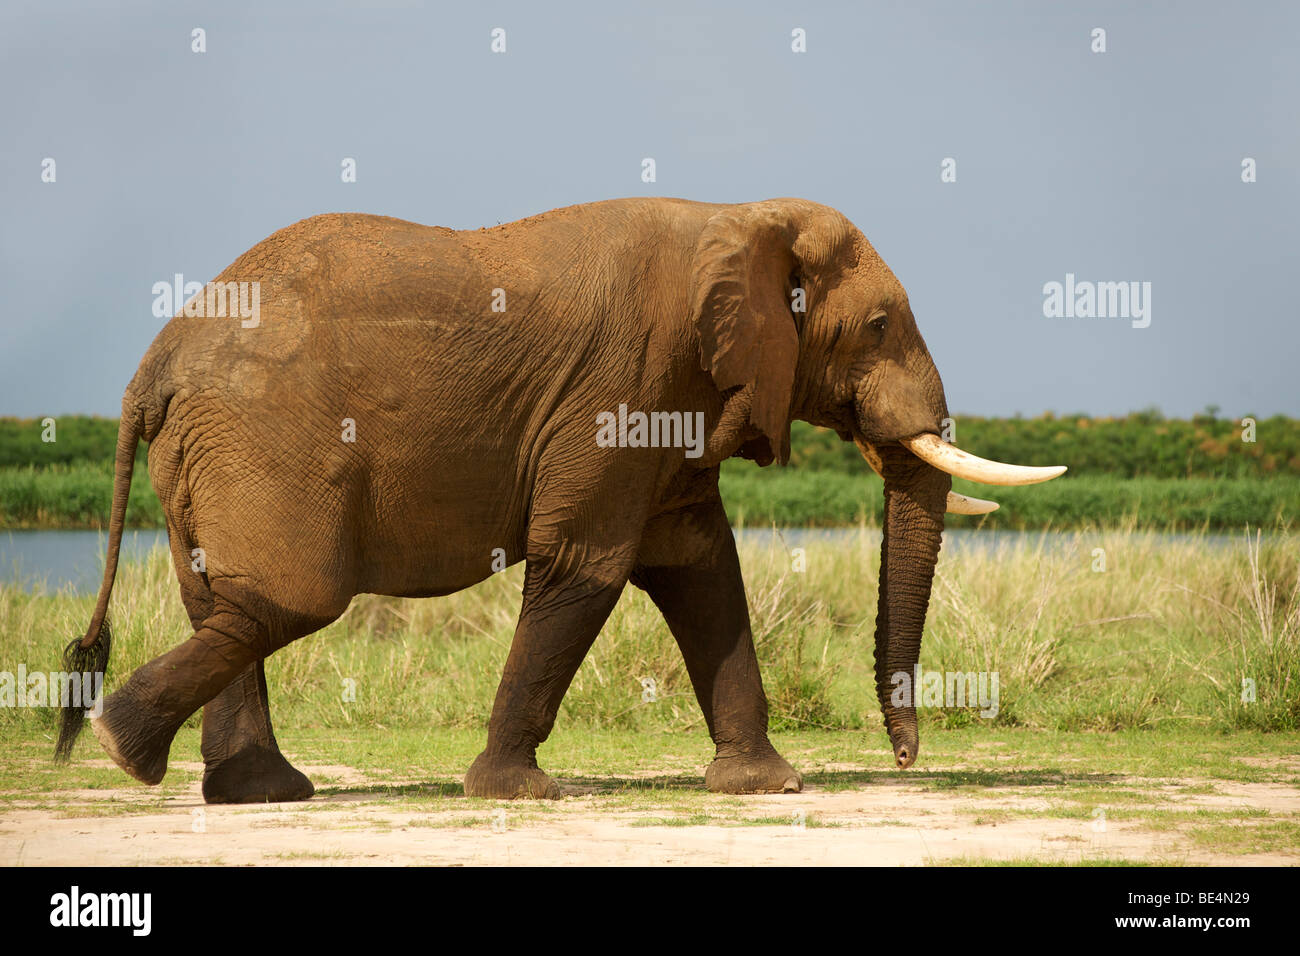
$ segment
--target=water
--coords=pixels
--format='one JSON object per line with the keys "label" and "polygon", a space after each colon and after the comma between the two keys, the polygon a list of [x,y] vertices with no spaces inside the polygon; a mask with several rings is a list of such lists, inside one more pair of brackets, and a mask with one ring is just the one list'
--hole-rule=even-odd
{"label": "water", "polygon": [[[102,578],[108,532],[72,530],[0,530],[0,583],[17,583],[29,590],[39,585],[52,592],[69,586],[78,593],[95,593]],[[120,562],[142,559],[155,546],[167,548],[166,530],[154,530],[128,530],[124,532]]]}
{"label": "water", "polygon": [[[0,583],[16,583],[30,590],[39,584],[49,591],[70,588],[78,593],[96,593],[102,576],[107,533],[96,531],[38,530],[0,531]],[[1043,546],[1048,552],[1075,546],[1087,553],[1100,536],[1090,532],[1059,532],[951,529],[944,533],[944,553],[959,553],[968,549],[987,551],[1003,546]],[[808,529],[744,528],[736,533],[739,542],[761,546],[771,543],[784,549],[853,541],[862,533],[869,548],[879,548],[879,530],[850,528]],[[124,533],[122,561],[140,559],[154,547],[166,548],[167,538],[165,530],[129,530]],[[1206,547],[1240,546],[1242,534],[1185,535],[1151,532],[1152,538],[1170,545],[1194,538]]]}

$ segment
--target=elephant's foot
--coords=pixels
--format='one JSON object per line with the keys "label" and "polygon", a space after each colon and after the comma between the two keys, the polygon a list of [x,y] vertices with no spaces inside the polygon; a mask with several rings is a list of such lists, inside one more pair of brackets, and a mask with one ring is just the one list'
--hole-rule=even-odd
{"label": "elephant's foot", "polygon": [[99,742],[117,765],[132,777],[148,785],[157,785],[165,777],[170,746],[181,723],[124,694],[124,689],[105,696],[101,715],[91,719],[91,728]]}
{"label": "elephant's foot", "polygon": [[206,764],[202,785],[204,801],[211,804],[271,803],[307,800],[314,795],[314,786],[305,775],[293,767],[278,750],[259,745],[251,745],[229,758],[219,761],[211,761]]}
{"label": "elephant's foot", "polygon": [[530,759],[518,756],[497,755],[491,756],[485,751],[478,756],[466,773],[464,787],[467,796],[506,800],[534,798],[549,799],[558,799],[562,796],[558,785]]}
{"label": "elephant's foot", "polygon": [[769,747],[758,752],[718,755],[706,770],[705,781],[707,789],[713,792],[735,794],[784,793],[800,792],[802,788],[802,776],[773,749]]}

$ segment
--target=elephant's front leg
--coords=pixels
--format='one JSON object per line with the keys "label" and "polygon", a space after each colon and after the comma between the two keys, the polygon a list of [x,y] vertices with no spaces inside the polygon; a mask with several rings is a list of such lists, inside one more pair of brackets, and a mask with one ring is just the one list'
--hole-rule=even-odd
{"label": "elephant's front leg", "polygon": [[774,749],[767,736],[768,711],[751,632],[746,597],[734,541],[720,498],[657,517],[647,527],[632,582],[645,590],[663,614],[681,650],[717,753],[705,776],[706,787],[714,792],[737,793],[798,792],[802,787],[802,777]]}
{"label": "elephant's front leg", "polygon": [[206,766],[201,790],[207,803],[257,803],[306,800],[314,794],[314,787],[306,776],[292,766],[281,753],[272,730],[263,660],[258,660],[250,665],[204,708],[201,749]]}
{"label": "elephant's front leg", "polygon": [[553,780],[537,766],[536,750],[552,729],[562,698],[623,589],[629,569],[592,567],[591,573],[555,574],[553,558],[528,558],[523,606],[490,719],[487,745],[465,774],[466,795],[506,800],[524,797],[557,798],[562,794]]}

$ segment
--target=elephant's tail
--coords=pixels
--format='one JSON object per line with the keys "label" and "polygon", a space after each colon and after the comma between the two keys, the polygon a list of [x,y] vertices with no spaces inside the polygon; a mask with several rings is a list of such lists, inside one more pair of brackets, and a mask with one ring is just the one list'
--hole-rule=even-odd
{"label": "elephant's tail", "polygon": [[[72,641],[65,650],[63,664],[65,672],[73,677],[73,683],[77,683],[76,675],[91,674],[93,683],[84,680],[81,685],[88,689],[93,685],[101,694],[111,646],[111,632],[108,607],[117,569],[137,446],[144,432],[144,416],[140,410],[125,403],[120,421],[115,457],[115,473],[105,570],[91,622],[84,637]],[[83,700],[76,702],[61,698],[58,702],[62,707],[61,722],[55,753],[55,758],[66,761],[83,726],[86,711],[93,705],[93,701]]]}

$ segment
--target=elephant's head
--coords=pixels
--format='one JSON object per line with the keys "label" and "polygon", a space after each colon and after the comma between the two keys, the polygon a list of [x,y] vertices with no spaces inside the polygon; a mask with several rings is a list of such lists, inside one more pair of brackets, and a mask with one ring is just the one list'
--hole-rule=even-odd
{"label": "elephant's head", "polygon": [[834,429],[844,440],[853,440],[884,481],[885,507],[875,644],[877,691],[898,768],[911,766],[919,747],[912,684],[946,512],[982,513],[998,506],[950,493],[952,474],[991,484],[1027,484],[1058,476],[1065,468],[1030,468],[987,461],[960,451],[938,438],[948,411],[942,382],[915,322],[905,290],[858,229],[837,211],[804,200],[784,199],[723,208],[709,219],[696,245],[692,279],[692,308],[701,343],[703,365],[726,396],[743,399],[749,426],[741,453],[764,464],[789,458],[789,425],[793,418]]}

